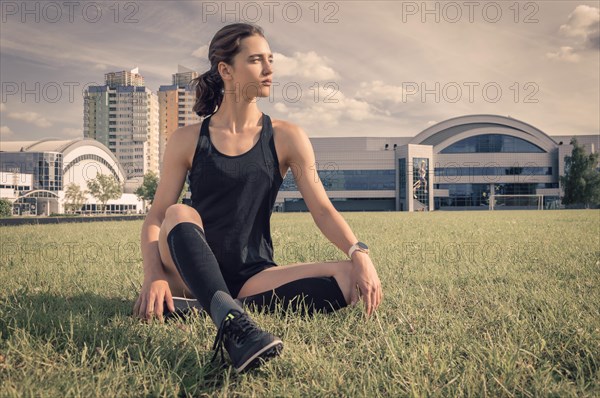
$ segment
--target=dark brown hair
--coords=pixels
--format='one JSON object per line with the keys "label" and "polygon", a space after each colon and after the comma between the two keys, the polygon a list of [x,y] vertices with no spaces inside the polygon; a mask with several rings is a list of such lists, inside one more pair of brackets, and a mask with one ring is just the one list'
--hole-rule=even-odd
{"label": "dark brown hair", "polygon": [[211,69],[191,81],[191,85],[196,87],[196,98],[193,110],[198,116],[203,117],[211,115],[216,112],[216,108],[221,104],[224,95],[221,90],[224,89],[224,83],[218,71],[218,65],[221,61],[233,66],[233,59],[241,50],[240,46],[241,40],[249,36],[258,35],[264,37],[264,33],[262,28],[256,25],[245,23],[234,23],[221,28],[214,36],[209,45],[208,56],[211,65]]}

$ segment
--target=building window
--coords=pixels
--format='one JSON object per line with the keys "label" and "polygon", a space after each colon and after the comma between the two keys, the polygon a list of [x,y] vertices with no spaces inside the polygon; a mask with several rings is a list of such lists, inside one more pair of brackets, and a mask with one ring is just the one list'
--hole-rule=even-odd
{"label": "building window", "polygon": [[402,159],[398,159],[399,187],[399,198],[402,199],[406,199],[406,159],[404,158],[400,158]]}
{"label": "building window", "polygon": [[503,134],[484,134],[463,139],[443,149],[440,153],[544,153],[545,151],[537,145],[517,137]]}
{"label": "building window", "polygon": [[525,167],[512,166],[508,167],[436,167],[433,174],[437,177],[446,177],[454,179],[457,177],[484,176],[501,176],[520,175],[524,176],[543,175],[552,175],[552,167]]}
{"label": "building window", "polygon": [[[488,207],[490,198],[492,193],[490,188],[494,187],[494,195],[533,195],[537,194],[537,189],[546,188],[558,188],[558,183],[496,183],[492,184],[435,184],[436,189],[448,190],[449,197],[435,197],[436,208],[453,207]],[[521,205],[530,201],[528,197],[522,198],[517,197],[515,198],[508,198],[504,203],[509,207],[513,205]],[[543,203],[546,204],[546,195]]]}
{"label": "building window", "polygon": [[[316,171],[320,180],[327,191],[364,190],[395,190],[395,170],[345,170],[325,169]],[[293,175],[289,170],[282,183],[280,191],[298,191]]]}
{"label": "building window", "polygon": [[413,190],[413,198],[416,199],[428,207],[429,201],[429,179],[428,175],[429,165],[429,159],[425,158],[413,158],[413,174],[412,178]]}

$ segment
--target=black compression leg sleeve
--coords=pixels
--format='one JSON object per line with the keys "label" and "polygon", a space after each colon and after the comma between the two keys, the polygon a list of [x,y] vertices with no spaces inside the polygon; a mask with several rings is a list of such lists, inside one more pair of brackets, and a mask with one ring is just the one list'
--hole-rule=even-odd
{"label": "black compression leg sleeve", "polygon": [[334,277],[314,277],[310,278],[305,278],[293,281],[271,290],[239,299],[244,304],[257,310],[265,310],[268,312],[273,312],[280,308],[285,312],[289,310],[304,315],[311,315],[316,312],[323,312],[325,313],[335,311],[347,306],[343,293]]}
{"label": "black compression leg sleeve", "polygon": [[231,309],[243,311],[239,305],[231,296],[223,277],[216,258],[205,238],[204,232],[200,226],[191,222],[182,222],[175,225],[168,234],[167,241],[172,258],[183,280],[203,308],[211,317],[218,327]]}

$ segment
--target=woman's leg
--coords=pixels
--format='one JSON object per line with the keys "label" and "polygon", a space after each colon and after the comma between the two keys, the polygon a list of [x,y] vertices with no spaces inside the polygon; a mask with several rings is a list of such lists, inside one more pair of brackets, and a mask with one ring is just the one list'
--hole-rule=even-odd
{"label": "woman's leg", "polygon": [[181,282],[189,290],[211,317],[218,327],[230,310],[243,310],[232,298],[222,275],[217,259],[206,241],[200,216],[194,208],[181,204],[171,205],[167,210],[161,231],[165,228],[166,240],[163,244],[167,246],[165,252],[161,252],[160,241],[158,246],[161,253],[161,260],[169,260],[169,264],[172,268],[169,277],[178,290],[174,294],[181,291],[186,294],[186,289],[181,288]]}
{"label": "woman's leg", "polygon": [[262,271],[251,278],[246,282],[240,291],[238,298],[250,296],[269,291],[291,282],[306,278],[333,277],[337,283],[344,297],[346,304],[350,304],[352,289],[350,275],[352,264],[351,260],[333,261],[313,263],[297,263],[292,265],[272,267]]}
{"label": "woman's leg", "polygon": [[217,337],[213,348],[221,349],[224,344],[237,371],[242,371],[259,364],[259,359],[266,359],[278,355],[283,346],[280,339],[258,328],[243,310],[239,303],[232,298],[222,275],[218,262],[206,240],[199,215],[191,206],[177,204],[169,207],[166,212],[165,218],[166,250],[161,253],[161,259],[168,260],[178,273],[179,277],[170,276],[176,288],[182,289],[179,284],[183,283],[191,292],[203,308],[211,317],[218,328]]}
{"label": "woman's leg", "polygon": [[180,275],[173,261],[167,241],[168,234],[175,225],[181,222],[191,222],[196,223],[199,227],[203,229],[203,224],[199,213],[189,206],[177,204],[169,207],[165,213],[165,217],[161,225],[158,245],[162,263],[172,295],[181,297],[194,298],[193,294],[185,284]]}

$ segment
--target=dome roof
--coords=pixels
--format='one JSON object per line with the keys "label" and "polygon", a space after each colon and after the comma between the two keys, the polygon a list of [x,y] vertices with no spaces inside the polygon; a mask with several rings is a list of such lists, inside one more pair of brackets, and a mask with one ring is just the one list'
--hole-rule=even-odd
{"label": "dome roof", "polygon": [[106,156],[110,158],[113,164],[118,165],[119,171],[122,176],[126,175],[118,160],[110,150],[110,149],[95,139],[82,137],[68,140],[53,138],[46,138],[36,141],[2,141],[0,144],[0,152],[55,152],[62,153],[64,157],[65,155],[78,148],[86,146],[93,146],[98,148],[105,152]]}
{"label": "dome roof", "polygon": [[499,115],[485,114],[475,114],[457,117],[445,120],[430,127],[424,130],[412,139],[409,143],[414,144],[438,146],[443,145],[445,141],[450,141],[455,137],[468,135],[471,130],[474,136],[486,132],[495,131],[500,134],[512,135],[524,139],[537,145],[546,151],[550,151],[558,145],[550,136],[538,129],[526,123],[513,118]]}

